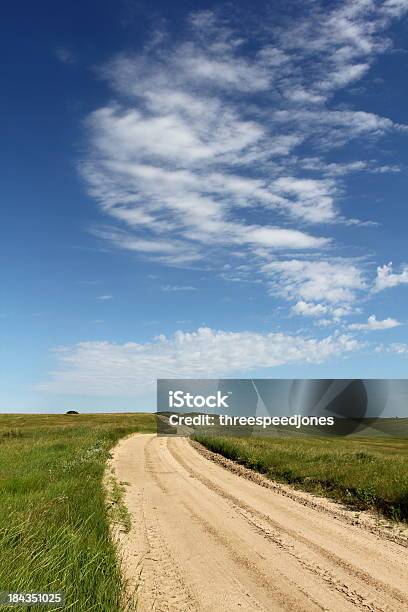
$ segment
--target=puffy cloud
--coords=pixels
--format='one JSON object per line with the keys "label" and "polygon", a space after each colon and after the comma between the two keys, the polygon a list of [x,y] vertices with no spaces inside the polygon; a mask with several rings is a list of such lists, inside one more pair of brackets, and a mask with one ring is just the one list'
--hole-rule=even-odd
{"label": "puffy cloud", "polygon": [[361,271],[353,263],[344,260],[320,261],[293,259],[292,260],[274,261],[264,265],[262,271],[271,278],[271,291],[289,300],[298,299],[308,302],[323,302],[338,305],[342,303],[351,303],[355,300],[357,292],[365,288],[365,283]]}
{"label": "puffy cloud", "polygon": [[368,316],[367,323],[354,323],[349,325],[349,329],[356,330],[380,330],[389,329],[400,326],[401,324],[400,322],[392,318],[387,318],[383,320],[377,320],[375,315]]}
{"label": "puffy cloud", "polygon": [[393,266],[392,262],[387,263],[382,266],[377,266],[377,275],[374,286],[373,291],[378,292],[388,288],[394,287],[399,285],[408,283],[408,265],[404,264],[400,273],[393,273]]}
{"label": "puffy cloud", "polygon": [[300,299],[291,309],[297,314],[315,317],[320,316],[327,313],[328,307],[325,305],[317,303],[306,302]]}
{"label": "puffy cloud", "polygon": [[359,312],[360,309],[348,304],[344,304],[340,307],[328,302],[324,303],[306,302],[300,299],[292,308],[292,310],[295,314],[308,317],[312,317],[318,319],[315,323],[315,325],[326,327],[331,325],[338,324],[341,319],[354,313]]}
{"label": "puffy cloud", "polygon": [[171,337],[160,336],[151,342],[116,344],[108,342],[82,342],[70,347],[59,348],[56,352],[59,363],[57,370],[51,373],[48,381],[40,385],[41,390],[52,393],[89,395],[126,396],[138,395],[151,388],[157,378],[212,377],[244,375],[260,368],[271,368],[288,363],[320,363],[335,357],[347,354],[360,348],[361,344],[350,335],[333,335],[320,339],[277,333],[236,332],[218,331],[203,327],[189,333],[178,331]]}

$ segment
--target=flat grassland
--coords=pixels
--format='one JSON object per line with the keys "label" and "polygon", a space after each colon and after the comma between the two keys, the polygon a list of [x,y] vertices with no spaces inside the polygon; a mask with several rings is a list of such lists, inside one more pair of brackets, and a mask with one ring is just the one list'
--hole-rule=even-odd
{"label": "flat grassland", "polygon": [[[67,603],[63,610],[117,612],[122,609],[124,588],[113,543],[110,536],[109,525],[115,518],[107,508],[102,480],[111,449],[121,437],[133,432],[156,432],[156,418],[154,414],[141,413],[117,414],[77,415],[0,415],[0,590],[34,592],[64,591]],[[345,501],[360,509],[374,508],[391,518],[408,520],[408,419],[392,420],[384,424],[383,430],[346,438],[292,437],[288,435],[268,438],[197,435],[197,439],[208,448],[278,481],[290,483],[296,487]],[[11,609],[22,612],[28,607],[19,606]],[[119,486],[114,495],[121,496]],[[48,609],[38,605],[39,612]]]}
{"label": "flat grassland", "polygon": [[[102,611],[113,612],[120,610],[122,583],[114,548],[109,532],[109,520],[102,480],[110,449],[120,437],[136,431],[155,432],[155,414],[126,414],[60,415],[0,415],[0,591],[46,592],[59,591],[65,592],[67,605],[63,609],[78,612]],[[23,605],[10,610],[27,610]],[[37,605],[36,610],[48,609]]]}
{"label": "flat grassland", "polygon": [[290,484],[297,488],[336,499],[351,505],[358,510],[375,509],[390,519],[408,521],[408,440],[407,431],[408,419],[398,419],[400,438],[384,435],[388,427],[395,437],[396,422],[384,423],[382,436],[346,437],[292,437],[288,435],[283,437],[240,437],[198,434],[194,438],[210,450],[259,472],[274,480]]}

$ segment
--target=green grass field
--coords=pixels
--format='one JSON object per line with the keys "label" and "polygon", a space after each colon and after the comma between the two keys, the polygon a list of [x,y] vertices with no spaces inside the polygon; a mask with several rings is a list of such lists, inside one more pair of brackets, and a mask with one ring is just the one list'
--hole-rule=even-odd
{"label": "green grass field", "polygon": [[[155,416],[151,414],[97,414],[89,415],[0,415],[0,591],[64,591],[66,596],[65,610],[82,611],[114,612],[121,609],[122,583],[108,525],[109,520],[102,480],[110,449],[120,437],[135,431],[147,432],[155,430]],[[32,609],[40,611],[50,609],[38,606]],[[8,609],[25,610],[29,608],[20,606]]]}
{"label": "green grass field", "polygon": [[[65,591],[67,604],[64,609],[76,612],[119,612],[123,607],[123,587],[114,546],[110,538],[109,521],[120,520],[125,527],[129,518],[120,506],[108,511],[102,480],[110,450],[120,437],[136,431],[153,432],[156,428],[155,414],[129,414],[57,415],[0,415],[0,591]],[[297,487],[346,501],[358,508],[376,508],[389,517],[408,520],[408,439],[386,436],[387,432],[395,434],[402,431],[408,420],[392,421],[383,424],[383,435],[373,430],[374,437],[334,438],[298,437],[235,437],[198,435],[197,439],[209,448],[279,481],[290,483]],[[120,486],[113,486],[112,495],[120,503]],[[29,608],[20,606],[9,609],[23,611]],[[50,608],[37,606],[39,612]]]}
{"label": "green grass field", "polygon": [[195,438],[209,449],[280,482],[289,483],[298,488],[346,502],[358,509],[375,509],[389,518],[408,521],[408,438],[382,437],[319,438],[315,437],[240,437],[204,435],[197,434]]}

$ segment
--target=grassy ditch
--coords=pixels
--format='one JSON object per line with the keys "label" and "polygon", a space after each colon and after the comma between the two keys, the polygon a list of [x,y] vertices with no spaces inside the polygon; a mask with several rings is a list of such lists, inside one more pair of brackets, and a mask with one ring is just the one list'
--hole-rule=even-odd
{"label": "grassy ditch", "polygon": [[[123,585],[109,531],[109,523],[102,480],[110,449],[120,437],[136,431],[147,432],[155,430],[155,417],[151,414],[99,414],[91,415],[0,415],[0,591],[64,592],[66,597],[64,610],[114,612],[120,610]],[[21,606],[10,609],[23,611],[29,608]],[[40,606],[35,606],[38,611],[50,609]],[[120,489],[113,493],[120,498]]]}
{"label": "grassy ditch", "polygon": [[375,509],[389,518],[408,521],[408,439],[366,438],[280,438],[234,437],[203,435],[196,435],[195,439],[209,449],[277,481],[288,483],[300,489],[341,500],[359,509]]}

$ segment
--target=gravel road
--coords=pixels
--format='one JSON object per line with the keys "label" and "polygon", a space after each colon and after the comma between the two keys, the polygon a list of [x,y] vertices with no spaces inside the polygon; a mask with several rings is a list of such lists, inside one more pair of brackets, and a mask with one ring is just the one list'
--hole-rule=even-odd
{"label": "gravel road", "polygon": [[136,434],[121,441],[115,449],[112,464],[118,480],[126,483],[125,502],[132,516],[132,527],[129,533],[119,535],[123,554],[123,571],[136,595],[139,611],[251,611],[307,611],[322,610],[345,612],[349,610],[380,611],[408,611],[408,549],[405,545],[351,523],[340,512],[328,511],[324,501],[315,497],[312,505],[304,504],[304,496],[286,495],[278,487],[274,489],[249,480],[208,459],[183,438]]}

